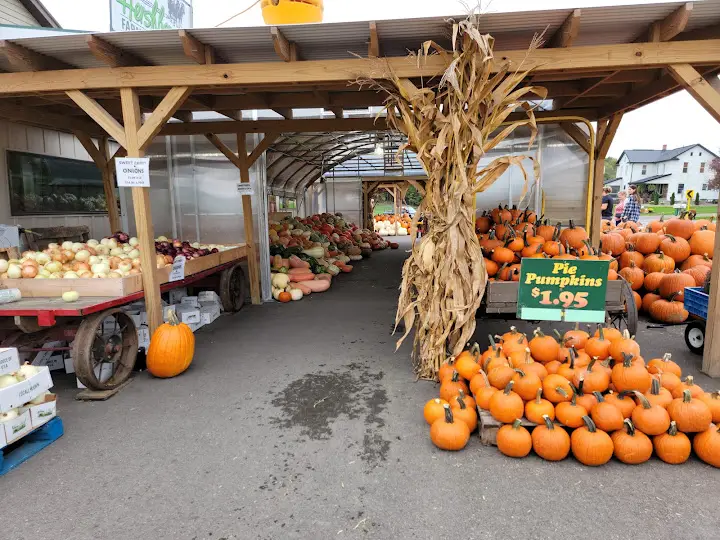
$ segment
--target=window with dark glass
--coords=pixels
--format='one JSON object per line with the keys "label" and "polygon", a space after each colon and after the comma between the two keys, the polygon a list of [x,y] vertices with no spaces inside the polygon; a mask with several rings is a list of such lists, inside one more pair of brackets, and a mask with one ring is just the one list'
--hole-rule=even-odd
{"label": "window with dark glass", "polygon": [[102,213],[107,212],[102,176],[99,169],[93,162],[14,151],[7,151],[7,157],[11,212],[15,216],[42,214],[63,214]]}
{"label": "window with dark glass", "polygon": [[677,191],[678,194],[683,194],[684,190],[685,184],[681,183],[682,184],[678,184]]}
{"label": "window with dark glass", "polygon": [[706,164],[707,163],[704,162],[700,163],[700,173],[704,173],[705,172],[705,168]]}
{"label": "window with dark glass", "polygon": [[647,171],[647,165],[645,164],[643,164],[641,173],[642,175],[646,175]]}
{"label": "window with dark glass", "polygon": [[684,162],[683,167],[683,173],[687,173],[688,171],[689,164],[688,162]]}

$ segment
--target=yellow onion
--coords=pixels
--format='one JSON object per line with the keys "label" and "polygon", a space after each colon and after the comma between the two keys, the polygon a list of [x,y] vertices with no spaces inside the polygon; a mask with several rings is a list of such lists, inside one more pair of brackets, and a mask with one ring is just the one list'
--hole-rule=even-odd
{"label": "yellow onion", "polygon": [[90,253],[86,250],[84,249],[80,249],[82,250],[78,250],[75,254],[75,260],[83,262],[87,261],[90,257]]}
{"label": "yellow onion", "polygon": [[133,258],[132,263],[133,268],[140,268],[141,266],[141,260],[138,258]]}
{"label": "yellow onion", "polygon": [[21,266],[14,264],[9,266],[7,272],[8,278],[13,279],[17,279],[21,278],[22,274]]}
{"label": "yellow onion", "polygon": [[38,269],[37,266],[29,265],[27,265],[22,267],[21,273],[21,277],[25,279],[30,279],[36,277],[38,273]]}

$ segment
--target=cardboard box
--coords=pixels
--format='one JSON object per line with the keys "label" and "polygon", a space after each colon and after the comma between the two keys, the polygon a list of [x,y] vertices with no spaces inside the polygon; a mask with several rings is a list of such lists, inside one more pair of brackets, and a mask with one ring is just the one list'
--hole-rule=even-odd
{"label": "cardboard box", "polygon": [[150,342],[150,336],[149,329],[146,325],[142,327],[138,328],[137,332],[138,334],[138,347],[148,349]]}
{"label": "cardboard box", "polygon": [[12,373],[18,371],[20,365],[18,351],[16,348],[0,348],[0,375]]}
{"label": "cardboard box", "polygon": [[14,419],[4,422],[0,422],[0,426],[2,426],[3,435],[0,439],[0,443],[4,443],[0,447],[3,447],[16,441],[28,434],[32,429],[31,417],[29,411],[24,411]]}
{"label": "cardboard box", "polygon": [[130,315],[137,329],[143,325],[147,325],[147,313],[144,311],[136,313],[131,313]]}
{"label": "cardboard box", "polygon": [[[94,370],[96,376],[100,382],[104,382],[110,379],[112,375],[112,364],[108,363],[102,363],[104,364],[97,365]],[[86,387],[80,380],[76,378],[77,387],[81,389],[85,389]]]}
{"label": "cardboard box", "polygon": [[200,322],[200,309],[187,306],[180,305],[176,307],[176,314],[180,322],[187,324],[195,324]]}
{"label": "cardboard box", "polygon": [[186,296],[181,299],[180,305],[183,306],[187,306],[199,309],[200,305],[198,296]]}
{"label": "cardboard box", "polygon": [[70,374],[75,373],[73,358],[69,355],[64,359],[64,365],[66,374]]}
{"label": "cardboard box", "polygon": [[[64,368],[64,362],[63,351],[55,351],[50,350],[38,352],[31,363],[36,366],[47,366],[51,371]],[[46,348],[61,347],[65,346],[65,342],[61,341],[51,341],[43,344],[41,348]]]}
{"label": "cardboard box", "polygon": [[222,302],[218,294],[214,291],[201,291],[198,295],[199,302],[201,307],[217,305],[222,312]]}
{"label": "cardboard box", "polygon": [[30,401],[51,388],[53,384],[49,369],[45,366],[42,366],[37,374],[30,378],[0,390],[0,412],[6,412],[12,409],[21,407]]}
{"label": "cardboard box", "polygon": [[47,394],[44,399],[43,403],[36,405],[30,405],[21,409],[23,412],[27,410],[30,414],[32,428],[34,429],[41,426],[57,415],[57,396],[54,394]]}
{"label": "cardboard box", "polygon": [[204,326],[205,325],[201,322],[197,322],[199,323],[192,323],[188,324],[189,327],[193,333],[195,332]]}
{"label": "cardboard box", "polygon": [[216,320],[220,315],[221,311],[219,305],[213,305],[209,306],[204,306],[200,307],[201,321],[203,325],[210,324]]}
{"label": "cardboard box", "polygon": [[168,292],[169,298],[169,304],[178,304],[181,302],[182,298],[188,295],[186,287],[181,287],[179,288],[172,289]]}

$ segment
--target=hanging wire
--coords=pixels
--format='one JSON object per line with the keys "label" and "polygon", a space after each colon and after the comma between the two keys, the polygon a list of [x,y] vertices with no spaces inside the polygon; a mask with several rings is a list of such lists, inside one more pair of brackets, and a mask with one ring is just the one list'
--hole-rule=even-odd
{"label": "hanging wire", "polygon": [[227,19],[220,23],[215,26],[216,28],[221,26],[225,24],[235,18],[240,16],[249,11],[261,2],[261,0],[256,0],[255,2],[245,9]]}

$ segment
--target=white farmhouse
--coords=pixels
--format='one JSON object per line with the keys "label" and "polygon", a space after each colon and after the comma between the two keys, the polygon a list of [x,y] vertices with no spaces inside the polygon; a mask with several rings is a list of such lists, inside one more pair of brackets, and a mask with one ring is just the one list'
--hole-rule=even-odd
{"label": "white farmhouse", "polygon": [[665,145],[662,150],[624,150],[618,161],[617,178],[604,182],[616,192],[627,189],[629,185],[644,185],[646,192],[658,191],[661,202],[669,201],[673,192],[678,202],[683,201],[688,190],[693,190],[700,195],[700,199],[706,201],[717,201],[719,194],[718,190],[707,189],[712,175],[709,163],[719,156],[698,143],[675,149],[668,149]]}

